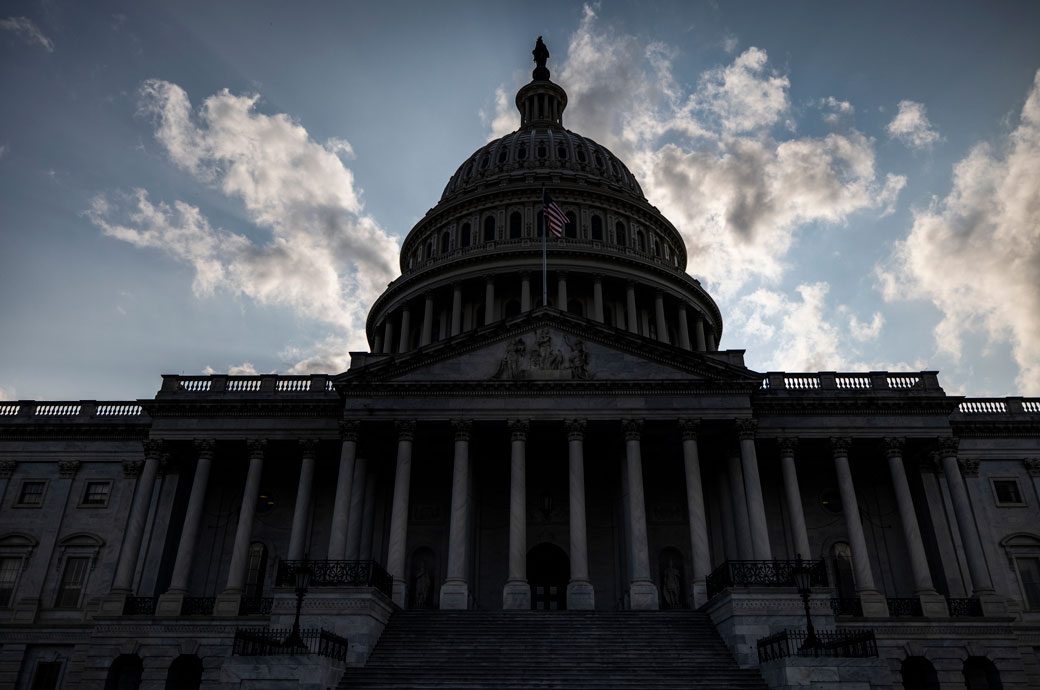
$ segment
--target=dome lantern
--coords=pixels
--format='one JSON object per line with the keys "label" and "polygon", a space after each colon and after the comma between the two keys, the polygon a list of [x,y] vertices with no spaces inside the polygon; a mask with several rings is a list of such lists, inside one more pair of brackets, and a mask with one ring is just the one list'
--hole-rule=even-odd
{"label": "dome lantern", "polygon": [[521,128],[539,125],[551,125],[562,127],[562,115],[567,103],[567,96],[563,88],[549,80],[550,73],[545,64],[549,56],[548,50],[539,35],[533,53],[536,66],[532,73],[532,81],[518,91],[515,102],[521,116]]}

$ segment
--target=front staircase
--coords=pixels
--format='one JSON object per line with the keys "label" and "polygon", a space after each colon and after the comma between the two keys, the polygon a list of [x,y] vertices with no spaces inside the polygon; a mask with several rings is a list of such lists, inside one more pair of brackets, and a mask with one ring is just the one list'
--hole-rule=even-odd
{"label": "front staircase", "polygon": [[392,616],[364,668],[348,668],[339,687],[343,690],[376,690],[414,688],[492,688],[498,690],[552,688],[603,690],[684,688],[710,690],[766,690],[758,670],[740,670],[707,615],[691,611],[648,612],[504,611],[397,611]]}

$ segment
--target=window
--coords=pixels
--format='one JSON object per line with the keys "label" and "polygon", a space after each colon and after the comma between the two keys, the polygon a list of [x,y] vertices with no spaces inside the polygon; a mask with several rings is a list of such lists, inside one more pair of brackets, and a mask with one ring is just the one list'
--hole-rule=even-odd
{"label": "window", "polygon": [[0,608],[6,608],[10,606],[22,564],[22,559],[17,557],[4,557],[0,559]]}
{"label": "window", "polygon": [[1040,610],[1040,557],[1017,557],[1015,561],[1024,598],[1028,609],[1032,611]]}
{"label": "window", "polygon": [[55,603],[55,608],[78,608],[82,594],[90,561],[88,557],[74,556],[66,560]]}
{"label": "window", "polygon": [[36,666],[31,687],[31,690],[56,690],[61,676],[62,665],[62,661],[39,661]]}
{"label": "window", "polygon": [[598,215],[592,215],[591,220],[591,239],[595,241],[603,241],[603,225],[602,218]]}
{"label": "window", "polygon": [[471,242],[471,238],[470,229],[471,227],[469,223],[464,223],[461,228],[461,246],[466,247],[470,246]]}
{"label": "window", "polygon": [[512,239],[517,239],[522,237],[522,215],[518,212],[514,212],[510,214],[509,221],[509,237]]}
{"label": "window", "polygon": [[578,229],[576,215],[571,211],[566,212],[567,222],[564,231],[565,236],[569,238],[578,238]]}
{"label": "window", "polygon": [[108,504],[111,486],[111,481],[87,481],[81,504],[82,507],[106,507]]}
{"label": "window", "polygon": [[615,240],[618,246],[622,247],[626,246],[626,232],[624,223],[618,221],[615,226]]}
{"label": "window", "polygon": [[484,242],[491,242],[495,240],[496,232],[496,224],[493,216],[487,216],[484,221]]}
{"label": "window", "polygon": [[1025,506],[1017,478],[992,478],[991,483],[996,501],[997,506]]}
{"label": "window", "polygon": [[568,153],[566,148],[564,145],[560,144],[557,149],[557,157],[561,160],[566,160],[568,157]]}
{"label": "window", "polygon": [[38,507],[42,506],[46,482],[41,480],[27,480],[22,482],[16,505],[20,507]]}
{"label": "window", "polygon": [[441,241],[441,253],[444,254],[448,253],[450,249],[450,234],[447,230],[442,234]]}
{"label": "window", "polygon": [[646,250],[645,238],[643,232],[640,230],[636,232],[636,249],[641,252],[645,252]]}

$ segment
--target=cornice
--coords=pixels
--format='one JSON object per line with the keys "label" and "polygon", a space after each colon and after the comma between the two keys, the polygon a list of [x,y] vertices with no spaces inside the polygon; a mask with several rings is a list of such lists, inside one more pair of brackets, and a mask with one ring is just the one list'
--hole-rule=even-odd
{"label": "cornice", "polygon": [[208,417],[310,418],[340,418],[341,401],[338,397],[321,400],[221,399],[186,400],[156,400],[142,403],[152,418]]}
{"label": "cornice", "polygon": [[1040,438],[1040,420],[974,420],[970,421],[954,420],[950,422],[956,436],[966,438]]}
{"label": "cornice", "polygon": [[0,441],[14,440],[25,441],[84,440],[98,441],[102,440],[133,441],[140,442],[148,437],[151,426],[151,420],[137,424],[60,424],[34,423],[11,425],[0,425]]}

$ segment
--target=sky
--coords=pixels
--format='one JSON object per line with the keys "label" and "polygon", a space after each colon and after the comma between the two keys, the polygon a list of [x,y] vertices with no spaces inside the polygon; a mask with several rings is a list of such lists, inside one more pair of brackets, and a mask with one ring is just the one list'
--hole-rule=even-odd
{"label": "sky", "polygon": [[534,38],[544,36],[552,78],[569,92],[564,126],[604,144],[629,164],[648,198],[675,224],[687,244],[690,274],[702,281],[724,314],[722,349],[744,349],[746,365],[758,371],[937,371],[947,393],[976,396],[1040,395],[1040,4],[1034,2],[932,3],[454,2],[103,2],[7,0],[0,13],[0,399],[123,400],[153,397],[164,374],[340,372],[349,366],[349,351],[367,350],[363,324],[372,300],[399,274],[397,251],[406,233],[435,203],[457,166],[482,144],[519,126],[512,96],[530,77]]}

